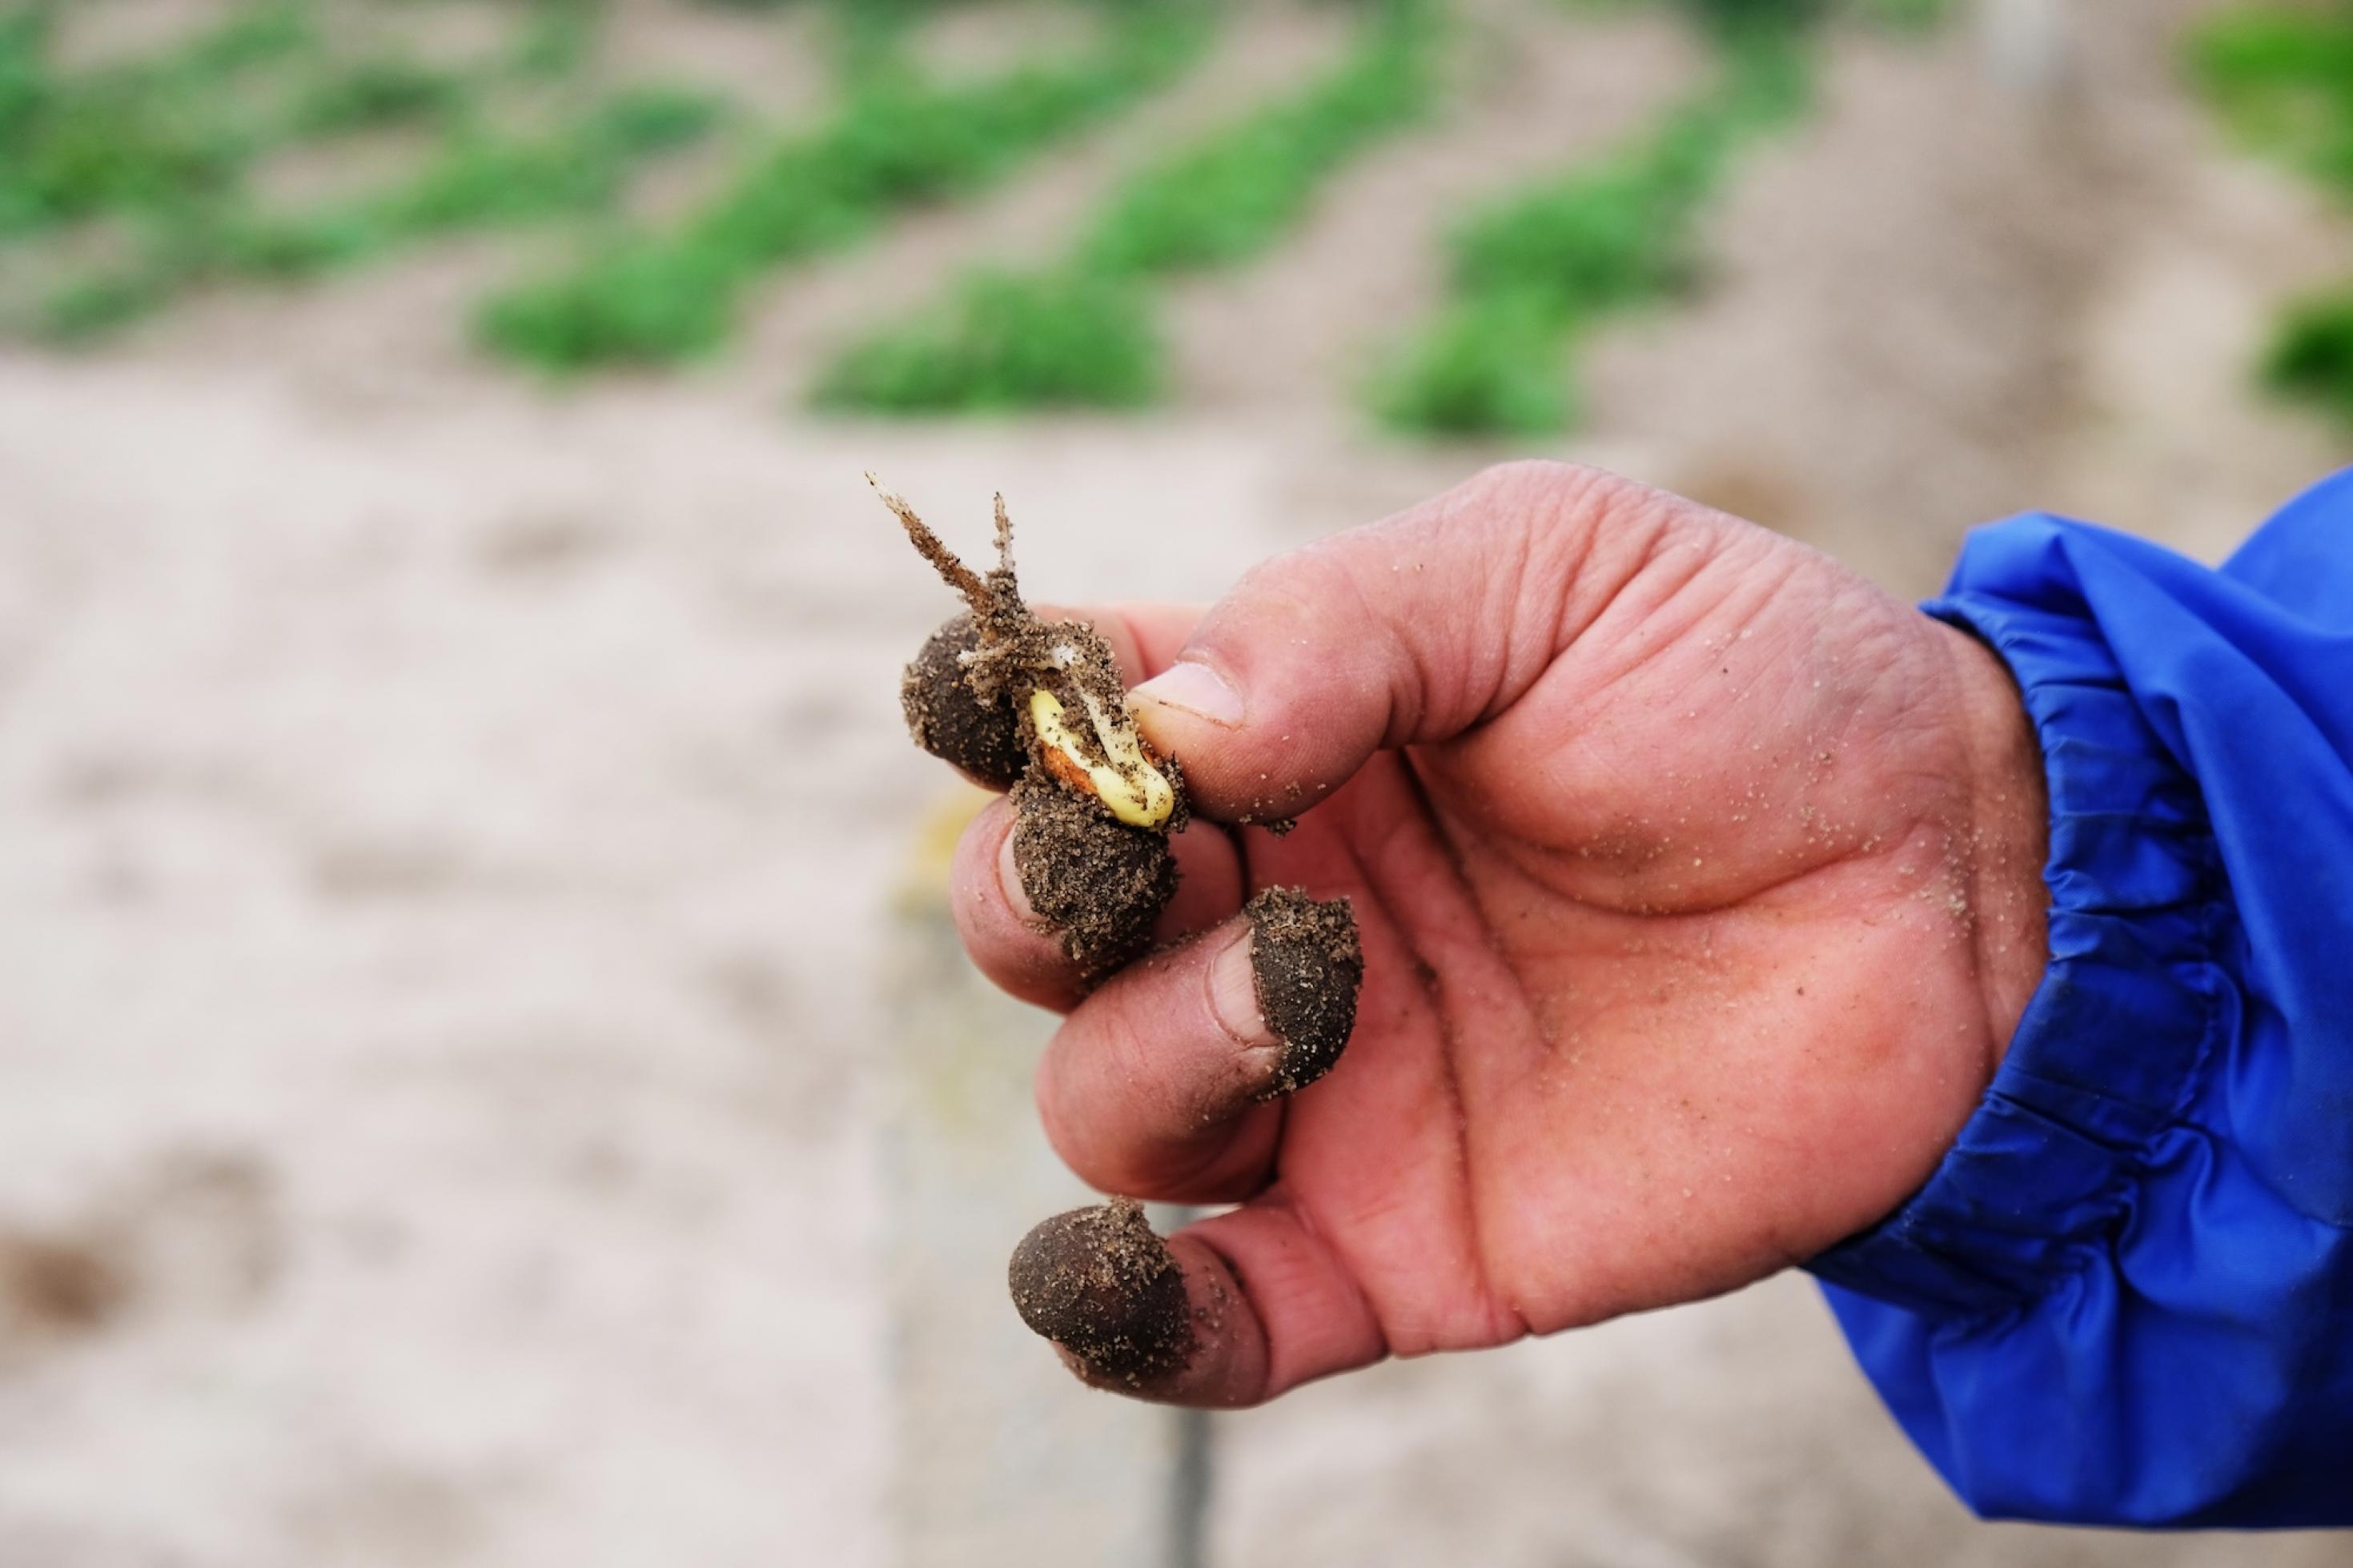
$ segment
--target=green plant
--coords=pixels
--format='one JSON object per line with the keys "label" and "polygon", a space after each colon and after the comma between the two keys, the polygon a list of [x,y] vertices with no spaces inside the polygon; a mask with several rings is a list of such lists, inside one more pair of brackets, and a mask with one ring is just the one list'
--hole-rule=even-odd
{"label": "green plant", "polygon": [[167,54],[149,68],[157,76],[194,84],[216,82],[258,66],[271,63],[316,44],[318,37],[311,6],[301,0],[247,0],[211,28],[199,33],[177,52]]}
{"label": "green plant", "polygon": [[302,211],[262,214],[243,202],[207,202],[160,209],[148,215],[131,260],[79,277],[50,292],[40,307],[39,324],[47,335],[72,340],[111,330],[156,308],[180,290],[208,279],[237,277],[285,280],[310,277],[426,237],[456,230],[502,226],[597,209],[609,202],[637,162],[696,139],[717,121],[717,101],[684,89],[649,87],[618,92],[554,132],[529,137],[499,135],[471,123],[454,127],[417,173],[379,192]]}
{"label": "green plant", "polygon": [[195,198],[230,189],[269,134],[266,110],[242,87],[248,73],[307,47],[312,37],[300,6],[275,3],[245,5],[185,43],[148,58],[73,76],[59,74],[49,58],[50,21],[46,8],[30,8],[0,19],[0,239],[27,235],[94,216]]}
{"label": "green plant", "polygon": [[513,70],[528,79],[564,79],[577,72],[594,52],[604,11],[603,0],[530,0],[529,9],[510,54]]}
{"label": "green plant", "polygon": [[1385,419],[1401,427],[1440,435],[1540,434],[1560,429],[1573,419],[1570,384],[1561,372],[1558,321],[1550,302],[1535,297],[1495,294],[1447,306],[1404,350],[1375,390],[1375,407]]}
{"label": "green plant", "polygon": [[427,121],[455,112],[468,102],[470,85],[463,73],[396,58],[361,60],[334,66],[301,89],[287,116],[288,130],[295,139],[326,137],[375,127]]}
{"label": "green plant", "polygon": [[1154,5],[1117,10],[1103,45],[1071,63],[1021,67],[976,83],[934,83],[896,60],[867,66],[852,76],[849,96],[829,124],[781,141],[752,163],[726,191],[671,235],[628,235],[571,271],[508,289],[487,301],[477,318],[481,339],[512,358],[561,371],[615,362],[670,362],[704,351],[724,337],[741,291],[764,272],[862,237],[892,210],[958,195],[990,183],[1050,143],[1127,107],[1197,56],[1207,34],[1198,17]]}
{"label": "green plant", "polygon": [[1422,0],[1388,0],[1374,8],[1357,42],[1332,71],[1145,166],[1121,184],[1066,261],[1028,276],[979,268],[952,285],[948,300],[910,322],[894,324],[852,344],[818,383],[819,403],[905,414],[1036,406],[1132,407],[1159,395],[1164,360],[1148,283],[1157,276],[1230,265],[1263,252],[1295,226],[1329,175],[1375,141],[1419,116],[1436,95],[1437,11]]}
{"label": "green plant", "polygon": [[388,237],[407,238],[458,228],[527,221],[552,214],[596,209],[614,197],[630,169],[640,160],[690,144],[705,135],[718,121],[722,108],[716,100],[691,89],[647,86],[617,93],[552,132],[537,137],[510,137],[467,127],[457,132],[413,180],[370,204]]}
{"label": "green plant", "polygon": [[[346,55],[319,23],[320,0],[240,0],[218,21],[176,44],[111,66],[74,70],[58,62],[52,46],[54,5],[0,3],[0,242],[37,243],[44,234],[104,222],[108,261],[90,263],[87,242],[48,247],[72,262],[16,268],[33,303],[11,305],[12,317],[57,336],[90,336],[153,309],[193,282],[220,277],[301,278],[432,233],[593,209],[610,203],[635,161],[704,132],[717,113],[704,96],[665,89],[627,91],[583,107],[553,131],[528,136],[493,131],[489,100],[530,77],[542,95],[576,66],[595,41],[604,0],[523,0],[506,49],[454,68],[399,55]],[[269,153],[391,124],[430,130],[436,137],[419,170],[377,192],[287,211],[260,207],[248,186],[252,169]]]}
{"label": "green plant", "polygon": [[1762,31],[1785,32],[1810,24],[1829,8],[1829,0],[1677,0],[1678,5],[1704,25],[1727,33],[1741,34]]}
{"label": "green plant", "polygon": [[1029,274],[983,269],[961,279],[946,300],[900,330],[871,340],[835,363],[815,395],[820,405],[905,414],[1080,406],[1120,408],[1142,405],[1156,396],[1165,375],[1160,342],[1150,327],[1149,302],[1132,283],[1080,270],[1066,269]]}
{"label": "green plant", "polygon": [[1416,5],[1380,17],[1336,70],[1300,92],[1268,106],[1143,170],[1123,185],[1080,248],[1082,265],[1113,272],[1166,272],[1227,265],[1263,251],[1295,224],[1327,175],[1370,142],[1418,118],[1435,96],[1434,16]]}
{"label": "green plant", "polygon": [[2299,300],[2288,308],[2267,349],[2263,367],[2266,378],[2281,389],[2321,403],[2344,418],[2353,421],[2353,289],[2340,289]]}
{"label": "green plant", "polygon": [[2191,35],[2189,61],[2194,79],[2242,142],[2289,161],[2340,192],[2353,195],[2353,12],[2258,7],[2224,13]]}
{"label": "green plant", "polygon": [[1368,392],[1375,412],[1394,426],[1430,434],[1525,434],[1562,428],[1575,415],[1567,362],[1576,341],[1607,317],[1671,296],[1697,276],[1697,226],[1735,152],[1752,133],[1789,118],[1807,101],[1803,37],[1791,29],[1760,28],[1721,33],[1724,69],[1715,89],[1672,110],[1641,139],[1594,165],[1571,171],[1508,194],[1471,215],[1451,237],[1449,303],[1375,374]]}
{"label": "green plant", "polygon": [[1939,26],[1947,19],[1952,9],[1952,0],[1848,0],[1849,6],[1864,19],[1884,27],[1911,32],[1921,32]]}
{"label": "green plant", "polygon": [[[2187,61],[2193,79],[2239,140],[2302,171],[2342,199],[2353,199],[2353,12],[2342,5],[2324,9],[2253,6],[2222,13],[2191,34]],[[2263,379],[2283,392],[2317,403],[2353,423],[2353,289],[2340,289],[2294,301],[2283,312],[2260,365]]]}

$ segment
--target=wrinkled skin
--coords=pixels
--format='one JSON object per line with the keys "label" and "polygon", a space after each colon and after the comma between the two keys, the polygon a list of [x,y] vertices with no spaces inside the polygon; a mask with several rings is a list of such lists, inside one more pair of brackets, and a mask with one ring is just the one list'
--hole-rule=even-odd
{"label": "wrinkled skin", "polygon": [[[1387,1355],[1485,1346],[1730,1289],[1804,1258],[1890,1212],[1928,1174],[1982,1092],[2042,967],[2044,809],[2039,757],[2014,689],[1992,655],[1808,548],[1694,505],[1586,468],[1522,464],[1491,472],[1419,510],[1264,563],[1209,611],[1144,605],[1090,610],[1134,680],[1187,663],[1218,672],[1230,702],[1182,668],[1136,695],[1145,733],[1185,764],[1200,821],[1176,840],[1186,879],[1160,933],[1200,938],[1131,967],[1082,1001],[1060,950],[1023,918],[1001,802],[976,819],[958,857],[957,917],[976,961],[1015,994],[1071,1010],[1039,1070],[1039,1109],[1057,1148],[1081,1176],[1110,1193],[1240,1206],[1171,1238],[1205,1328],[1191,1362],[1141,1392],[1183,1404],[1243,1405]],[[1246,929],[1233,915],[1250,889],[1278,882],[1354,900],[1367,970],[1356,1033],[1335,1070],[1290,1100],[1257,1102],[1276,1056],[1248,999]],[[1214,824],[1302,811],[1288,838]]]}

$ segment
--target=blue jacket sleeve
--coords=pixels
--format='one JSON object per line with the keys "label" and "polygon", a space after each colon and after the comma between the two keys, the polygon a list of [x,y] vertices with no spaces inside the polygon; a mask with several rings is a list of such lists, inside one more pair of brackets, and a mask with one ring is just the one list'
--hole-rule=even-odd
{"label": "blue jacket sleeve", "polygon": [[1973,535],[1945,596],[1926,607],[1990,644],[2015,675],[2043,747],[2051,805],[2049,965],[1988,1093],[1930,1181],[1894,1215],[1812,1261],[1855,1352],[1900,1424],[1967,1502],[1984,1515],[2127,1525],[2353,1525],[2353,470],[2293,501],[2217,572],[2129,537],[2045,515],[2020,517]]}

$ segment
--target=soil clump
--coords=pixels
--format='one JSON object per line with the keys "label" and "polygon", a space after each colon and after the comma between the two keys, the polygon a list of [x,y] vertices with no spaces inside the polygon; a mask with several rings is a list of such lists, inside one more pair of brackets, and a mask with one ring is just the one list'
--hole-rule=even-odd
{"label": "soil clump", "polygon": [[1251,956],[1256,995],[1262,1016],[1283,1045],[1275,1078],[1263,1095],[1271,1099],[1293,1093],[1320,1079],[1336,1064],[1353,1031],[1364,973],[1362,947],[1351,905],[1345,898],[1316,901],[1299,888],[1270,887],[1254,895],[1242,910],[1251,925]]}
{"label": "soil clump", "polygon": [[1181,1268],[1145,1219],[1140,1203],[1116,1198],[1103,1205],[1068,1212],[1038,1225],[1021,1242],[1009,1262],[1008,1281],[1015,1306],[1029,1328],[1074,1352],[1093,1373],[1136,1385],[1180,1369],[1188,1362],[1197,1343]]}

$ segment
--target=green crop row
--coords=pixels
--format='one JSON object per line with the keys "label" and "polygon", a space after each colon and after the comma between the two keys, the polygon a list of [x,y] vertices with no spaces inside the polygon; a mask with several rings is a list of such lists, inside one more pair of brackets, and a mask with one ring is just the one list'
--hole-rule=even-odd
{"label": "green crop row", "polygon": [[[506,82],[570,75],[593,40],[598,0],[530,0],[503,54],[463,67],[434,65],[397,53],[353,56],[335,52],[305,0],[248,0],[209,28],[152,54],[100,68],[69,71],[54,62],[55,5],[35,5],[0,13],[0,239],[23,243],[102,219],[113,226],[99,259],[75,259],[69,279],[40,288],[24,325],[52,337],[83,338],[149,311],[193,283],[224,276],[290,277],[348,262],[424,234],[592,206],[610,199],[634,160],[702,132],[716,107],[698,95],[649,89],[616,95],[549,134],[526,137],[490,130],[482,102]],[[394,125],[435,133],[419,169],[382,191],[290,212],[266,211],[252,199],[248,179],[267,154]]]}
{"label": "green crop row", "polygon": [[510,358],[561,371],[614,363],[669,363],[706,351],[725,336],[744,289],[774,268],[861,238],[895,210],[962,195],[994,181],[1051,144],[1134,103],[1198,58],[1209,29],[1198,9],[1175,5],[1104,6],[1103,41],[1071,62],[1020,66],[977,82],[940,82],[927,79],[886,45],[857,60],[842,105],[828,124],[784,138],[753,161],[719,196],[673,233],[620,236],[575,269],[508,290],[488,301],[478,321],[483,341]]}
{"label": "green crop row", "polygon": [[70,340],[106,331],[153,310],[191,285],[225,277],[285,280],[313,276],[429,237],[599,210],[612,202],[638,162],[701,137],[718,119],[716,100],[681,89],[649,88],[618,92],[551,132],[532,136],[496,132],[467,121],[453,128],[416,173],[376,192],[292,213],[263,213],[238,202],[163,210],[143,226],[129,258],[114,266],[89,270],[42,300],[38,326],[48,336]]}
{"label": "green crop row", "polygon": [[[707,204],[668,228],[628,225],[614,210],[642,161],[705,135],[723,116],[719,102],[691,91],[649,88],[591,98],[577,78],[596,51],[607,0],[518,0],[514,29],[495,58],[452,68],[396,54],[339,56],[315,21],[319,0],[239,0],[222,23],[148,58],[70,74],[54,64],[51,17],[67,0],[0,0],[0,244],[90,226],[36,305],[31,325],[68,338],[108,330],[207,279],[309,278],[440,234],[561,217],[596,219],[594,247],[567,267],[498,292],[477,310],[477,335],[503,356],[551,370],[684,360],[723,341],[748,290],[767,274],[867,237],[899,212],[986,187],[1041,152],[1130,108],[1198,60],[1217,23],[1195,0],[1060,0],[1084,30],[1047,57],[978,78],[945,79],[917,65],[910,28],[957,0],[701,0],[754,7],[804,5],[824,11],[840,88],[827,118],[757,147]],[[1163,280],[1261,257],[1294,231],[1338,171],[1428,111],[1440,94],[1447,0],[1355,0],[1361,28],[1339,60],[1262,104],[1127,174],[1056,261],[1029,269],[974,266],[929,307],[855,343],[820,375],[815,395],[828,405],[900,412],[1148,405],[1165,390],[1166,354],[1156,315]],[[1573,419],[1573,352],[1595,323],[1672,295],[1695,276],[1698,221],[1745,138],[1794,112],[1808,90],[1802,24],[1819,11],[1926,16],[1943,0],[1664,0],[1694,15],[1721,45],[1721,81],[1604,161],[1515,191],[1470,215],[1449,238],[1448,300],[1376,379],[1376,405],[1396,426],[1438,432],[1552,430]],[[420,132],[417,166],[379,187],[294,206],[263,204],[248,179],[269,153],[394,124]],[[2309,167],[2353,159],[2274,102],[2287,69],[2276,19],[2213,47],[2213,91]],[[503,129],[500,93],[528,88],[538,130]],[[2305,63],[2295,91],[2344,97],[2349,71],[2315,72]],[[2353,302],[2333,317],[2340,361],[2353,363]]]}
{"label": "green crop row", "polygon": [[270,115],[244,87],[249,73],[308,47],[312,37],[305,15],[296,6],[272,4],[245,7],[187,42],[147,59],[75,76],[62,75],[51,63],[54,16],[48,7],[25,7],[0,16],[0,239],[19,237],[107,213],[210,195],[231,188],[274,131]]}
{"label": "green crop row", "polygon": [[512,58],[470,70],[434,65],[399,55],[340,58],[318,25],[316,0],[248,0],[184,42],[127,62],[75,73],[59,68],[52,58],[58,5],[53,1],[0,9],[0,240],[22,237],[104,216],[200,205],[234,197],[254,161],[270,151],[390,125],[453,123],[471,111],[482,91],[502,77],[565,74],[577,65],[593,33],[597,0],[534,0],[524,11]]}
{"label": "green crop row", "polygon": [[979,266],[952,284],[944,299],[917,316],[852,344],[820,378],[815,395],[823,405],[904,414],[1059,406],[1129,407],[1149,403],[1162,391],[1166,353],[1155,318],[1152,278],[1235,264],[1264,253],[1295,227],[1329,176],[1377,141],[1419,118],[1437,94],[1438,7],[1425,0],[1379,0],[1346,56],[1327,74],[1145,165],[1120,184],[1065,260],[1029,272]]}
{"label": "green crop row", "polygon": [[1008,411],[1046,407],[1134,408],[1155,402],[1164,390],[1165,352],[1153,321],[1150,293],[1132,279],[1070,268],[1024,272],[983,267],[955,280],[944,299],[910,321],[857,343],[829,368],[815,393],[823,406],[898,414]]}
{"label": "green crop row", "polygon": [[1077,251],[1077,264],[1090,271],[1116,275],[1177,272],[1229,265],[1262,254],[1294,227],[1328,176],[1371,144],[1419,119],[1435,97],[1438,19],[1432,5],[1389,2],[1375,6],[1362,40],[1332,72],[1301,90],[1252,112],[1138,172],[1117,191]]}
{"label": "green crop row", "polygon": [[2269,6],[2224,13],[2191,35],[2189,62],[2196,82],[2240,139],[2263,151],[2283,158],[2339,192],[2353,197],[2353,13],[2341,6],[2323,9]]}
{"label": "green crop row", "polygon": [[1604,320],[1672,295],[1695,277],[1698,222],[1739,145],[1753,132],[1788,119],[1807,101],[1808,58],[1800,34],[1783,27],[1741,27],[1724,35],[1722,78],[1714,89],[1671,110],[1656,127],[1612,157],[1506,195],[1472,215],[1450,238],[1449,300],[1375,379],[1370,394],[1379,416],[1395,426],[1425,434],[1551,433],[1575,422],[1569,361],[1577,342]]}
{"label": "green crop row", "polygon": [[[2224,13],[2193,34],[2189,47],[2190,73],[2232,132],[2249,145],[2289,163],[2345,200],[2353,200],[2353,13],[2341,5],[2326,9],[2265,6]],[[2289,303],[2276,325],[2260,367],[2266,380],[2285,392],[2317,403],[2353,423],[2353,286],[2340,286]]]}
{"label": "green crop row", "polygon": [[[1831,19],[1848,18],[1882,28],[1901,31],[1923,31],[1944,23],[1955,6],[1955,0],[1666,0],[1667,4],[1703,26],[1720,34],[1774,29],[1796,29]],[[1603,13],[1657,7],[1662,0],[1562,0],[1572,8]]]}

